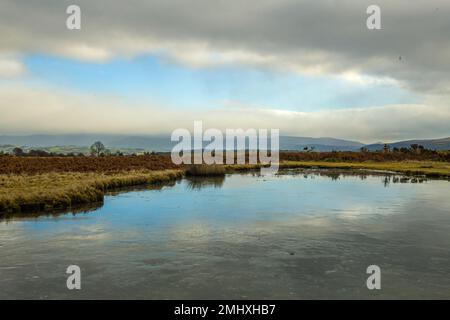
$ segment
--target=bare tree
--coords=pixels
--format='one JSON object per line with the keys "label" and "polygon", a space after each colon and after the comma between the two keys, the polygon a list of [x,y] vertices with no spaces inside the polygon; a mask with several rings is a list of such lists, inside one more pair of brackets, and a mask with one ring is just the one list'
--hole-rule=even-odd
{"label": "bare tree", "polygon": [[24,151],[21,148],[17,147],[12,150],[14,151],[12,151],[15,156],[22,156],[24,155]]}
{"label": "bare tree", "polygon": [[101,153],[106,149],[103,143],[99,141],[97,141],[92,144],[90,148],[91,154],[91,155],[100,156]]}

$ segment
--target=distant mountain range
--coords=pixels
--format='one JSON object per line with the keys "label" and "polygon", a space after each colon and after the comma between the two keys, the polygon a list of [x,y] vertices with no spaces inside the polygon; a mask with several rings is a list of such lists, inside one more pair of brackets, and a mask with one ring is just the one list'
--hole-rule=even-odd
{"label": "distant mountain range", "polygon": [[169,151],[171,147],[170,137],[164,136],[130,136],[116,135],[94,134],[70,134],[68,135],[36,135],[16,136],[0,135],[0,145],[6,145],[23,146],[39,148],[43,148],[55,146],[66,146],[89,147],[94,141],[102,141],[107,147],[116,148],[130,148],[148,150]]}
{"label": "distant mountain range", "polygon": [[[30,148],[52,150],[72,150],[69,152],[86,152],[92,143],[99,140],[103,142],[106,147],[112,150],[125,150],[128,152],[137,152],[150,151],[167,152],[171,150],[175,143],[170,141],[170,137],[166,136],[135,136],[95,134],[68,134],[64,135],[29,135],[25,136],[11,135],[0,135],[0,150],[10,150],[14,147],[21,147],[26,150]],[[280,149],[294,151],[314,148],[315,151],[355,151],[365,147],[372,151],[383,149],[384,143],[371,144],[367,145],[359,142],[326,137],[318,138],[302,137],[280,136]],[[429,149],[442,150],[450,150],[450,138],[445,138],[441,139],[413,140],[401,141],[387,144],[393,148],[410,147],[411,144],[419,144]],[[58,146],[62,148],[55,148]]]}
{"label": "distant mountain range", "polygon": [[365,145],[359,142],[332,138],[326,137],[318,138],[302,137],[280,136],[280,150],[302,150],[306,147],[310,148],[314,148],[315,151],[330,151],[334,150],[339,151],[351,151],[358,150]]}
{"label": "distant mountain range", "polygon": [[[387,144],[392,148],[396,147],[397,148],[409,148],[413,144],[423,145],[426,149],[439,150],[450,150],[450,137],[447,138],[437,139],[410,140],[402,141]],[[371,151],[380,150],[384,148],[384,143],[379,143],[375,144],[366,145],[365,147]]]}
{"label": "distant mountain range", "polygon": [[152,151],[167,152],[171,150],[173,145],[168,136],[132,136],[116,135],[94,134],[71,134],[67,135],[38,135],[14,136],[0,135],[0,150],[10,149],[12,147],[20,147],[26,150],[33,148],[56,152],[59,150],[64,153],[67,149],[71,152],[89,152],[89,146],[96,141],[100,141],[108,148],[112,150],[124,150],[130,153],[135,152]]}

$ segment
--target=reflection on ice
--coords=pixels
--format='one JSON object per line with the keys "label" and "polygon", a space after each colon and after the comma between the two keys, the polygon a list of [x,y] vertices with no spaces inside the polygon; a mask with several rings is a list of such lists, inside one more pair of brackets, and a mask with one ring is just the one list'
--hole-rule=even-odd
{"label": "reflection on ice", "polygon": [[[422,177],[407,177],[379,172],[353,174],[345,171],[288,170],[273,176],[262,176],[257,173],[228,175],[224,178],[191,178],[156,187],[122,190],[106,197],[104,205],[85,214],[50,215],[13,218],[0,222],[0,298],[251,298],[450,298],[450,203],[448,199],[450,184],[446,181],[426,180]],[[72,264],[80,265],[83,275],[83,289],[76,293],[65,289],[65,269]],[[367,265],[378,264],[382,270],[382,291],[368,291],[365,285]]]}

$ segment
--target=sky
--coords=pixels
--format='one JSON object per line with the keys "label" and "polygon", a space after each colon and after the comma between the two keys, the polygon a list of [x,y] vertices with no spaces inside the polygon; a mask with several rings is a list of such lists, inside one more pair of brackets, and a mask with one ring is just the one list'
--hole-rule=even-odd
{"label": "sky", "polygon": [[[0,134],[112,133],[117,134],[169,134],[178,127],[192,130],[194,120],[203,120],[205,128],[233,128],[280,129],[280,135],[344,138],[368,143],[420,138],[450,137],[450,3],[445,0],[416,1],[308,0],[152,0],[106,1],[0,0]],[[81,30],[68,30],[66,8],[73,3],[81,7]],[[373,3],[381,8],[381,30],[368,30],[366,8]]]}

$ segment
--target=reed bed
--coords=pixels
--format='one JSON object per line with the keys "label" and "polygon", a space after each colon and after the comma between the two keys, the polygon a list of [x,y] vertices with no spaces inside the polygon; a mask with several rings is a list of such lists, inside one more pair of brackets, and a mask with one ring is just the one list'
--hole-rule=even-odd
{"label": "reed bed", "polygon": [[225,167],[222,165],[218,165],[214,164],[210,165],[206,165],[200,164],[202,165],[191,165],[187,166],[186,171],[186,175],[191,176],[224,176],[225,174]]}

